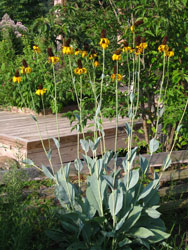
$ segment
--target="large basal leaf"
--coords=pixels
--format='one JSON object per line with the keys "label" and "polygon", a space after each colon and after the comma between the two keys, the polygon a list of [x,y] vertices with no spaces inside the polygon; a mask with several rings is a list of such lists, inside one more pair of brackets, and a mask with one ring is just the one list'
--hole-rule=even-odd
{"label": "large basal leaf", "polygon": [[136,156],[136,154],[138,147],[134,147],[136,148],[132,149],[130,154],[128,160],[129,161],[131,166],[132,166],[132,164]]}
{"label": "large basal leaf", "polygon": [[52,149],[49,149],[48,153],[47,154],[48,160],[51,161],[52,155]]}
{"label": "large basal leaf", "polygon": [[150,243],[156,243],[166,239],[171,236],[170,235],[170,234],[167,233],[158,229],[151,229],[152,233],[153,231],[154,236],[153,236],[148,239]]}
{"label": "large basal leaf", "polygon": [[138,148],[139,147],[136,147],[129,152],[131,153],[127,153],[125,158],[122,163],[124,170],[124,172],[127,172],[129,168],[130,170],[132,167],[133,162],[136,156],[136,152]]}
{"label": "large basal leaf", "polygon": [[159,190],[153,189],[152,189],[149,196],[146,196],[143,200],[145,206],[148,207],[149,207],[159,204],[160,198],[158,191]]}
{"label": "large basal leaf", "polygon": [[[90,186],[88,188],[89,188],[89,192],[87,188],[86,192],[86,193],[88,200],[92,206],[98,210],[101,215],[101,208],[104,197],[105,190],[107,185],[105,180],[98,179],[96,175],[94,173],[92,176],[88,176],[88,182]],[[90,197],[88,196],[89,194],[90,196]]]}
{"label": "large basal leaf", "polygon": [[75,203],[75,189],[73,185],[73,184],[70,183],[66,181],[62,180],[61,183],[61,185],[57,185],[55,193],[57,196],[57,198],[63,202],[69,203],[69,205],[74,205]]}
{"label": "large basal leaf", "polygon": [[82,209],[82,213],[88,217],[89,219],[93,218],[96,212],[96,209],[92,206],[90,204],[87,198],[83,197],[82,198],[82,205],[81,203]]}
{"label": "large basal leaf", "polygon": [[116,225],[115,231],[116,230],[117,231],[118,230],[124,225],[125,221],[127,218],[129,214],[129,210],[120,220]]}
{"label": "large basal leaf", "polygon": [[108,164],[113,157],[113,152],[112,151],[108,151],[104,153],[106,154],[103,155],[104,164],[107,165],[108,165]]}
{"label": "large basal leaf", "polygon": [[145,239],[151,237],[149,236],[154,236],[154,233],[150,230],[144,227],[140,227],[138,228],[134,228],[130,229],[129,233],[137,237]]}
{"label": "large basal leaf", "polygon": [[59,140],[54,137],[51,139],[53,139],[55,146],[56,144],[57,149],[60,149],[60,145]]}
{"label": "large basal leaf", "polygon": [[69,231],[67,232],[78,234],[79,232],[79,227],[72,221],[69,222],[64,220],[61,220],[61,224],[64,230]]}
{"label": "large basal leaf", "polygon": [[[120,246],[118,247],[123,247],[123,246],[130,245],[132,242],[130,239],[125,237],[122,241],[120,241],[118,245]],[[124,249],[126,248],[122,248]]]}
{"label": "large basal leaf", "polygon": [[99,159],[96,161],[95,167],[95,171],[97,178],[100,176],[103,171],[104,167],[104,165],[103,158]]}
{"label": "large basal leaf", "polygon": [[92,152],[94,151],[94,145],[95,145],[93,141],[89,140],[89,146]]}
{"label": "large basal leaf", "polygon": [[[139,169],[135,169],[137,170],[131,170],[128,177],[128,173],[125,175],[124,180],[124,185],[129,189],[133,188],[138,182],[139,178]],[[127,184],[128,182],[128,186]]]}
{"label": "large basal leaf", "polygon": [[154,207],[147,208],[145,211],[149,216],[155,219],[159,218],[161,214],[161,213],[156,210],[156,209],[160,207],[158,206],[152,206]]}
{"label": "large basal leaf", "polygon": [[96,150],[101,139],[101,137],[98,137],[95,142],[95,143],[93,147],[93,151],[95,151]]}
{"label": "large basal leaf", "polygon": [[83,150],[87,153],[89,150],[89,142],[87,140],[81,139],[80,142]]}
{"label": "large basal leaf", "polygon": [[130,123],[125,123],[125,129],[128,136],[131,134],[131,128],[129,124]]}
{"label": "large basal leaf", "polygon": [[70,162],[66,164],[65,165],[63,169],[65,174],[65,178],[68,179],[70,170],[70,167],[71,163]]}
{"label": "large basal leaf", "polygon": [[65,163],[65,166],[60,168],[57,172],[56,175],[57,180],[60,186],[61,184],[61,182],[64,181],[68,180],[70,169],[70,167],[71,163],[67,163],[66,165]]}
{"label": "large basal leaf", "polygon": [[65,190],[63,186],[57,185],[56,186],[55,191],[55,195],[60,202],[63,207],[65,207],[66,204],[70,203],[69,200],[69,198],[66,191]]}
{"label": "large basal leaf", "polygon": [[96,161],[97,160],[93,159],[87,155],[88,156],[84,155],[83,156],[84,160],[86,163],[91,173],[93,173],[95,168],[94,169],[96,162]]}
{"label": "large basal leaf", "polygon": [[99,215],[101,215],[100,203],[99,202],[97,198],[93,192],[93,191],[91,187],[92,186],[89,186],[86,191],[86,196],[89,203],[91,207],[92,207],[96,210],[98,211]]}
{"label": "large basal leaf", "polygon": [[113,190],[109,197],[108,203],[109,205],[111,215],[114,216],[118,214],[118,213],[121,209],[123,205],[123,192],[122,188],[118,189]]}
{"label": "large basal leaf", "polygon": [[157,150],[159,147],[159,141],[154,138],[150,140],[149,145],[150,154],[153,154],[156,150],[157,152]]}
{"label": "large basal leaf", "polygon": [[149,183],[143,190],[140,195],[138,199],[138,201],[144,198],[150,194],[150,193],[154,187],[155,183],[155,181],[153,181]]}
{"label": "large basal leaf", "polygon": [[113,180],[114,180],[112,176],[110,175],[103,175],[104,180],[106,181],[108,185],[111,189],[111,191],[114,187],[113,184]]}
{"label": "large basal leaf", "polygon": [[146,247],[146,249],[150,250],[150,245],[147,240],[148,239],[139,238],[137,238],[133,240],[133,246],[135,244]]}
{"label": "large basal leaf", "polygon": [[45,175],[49,178],[54,180],[55,179],[53,175],[48,169],[49,168],[47,168],[43,165],[42,164],[42,169]]}
{"label": "large basal leaf", "polygon": [[149,163],[147,159],[148,158],[146,158],[141,155],[140,156],[140,164],[141,170],[143,174],[146,174],[149,168]]}
{"label": "large basal leaf", "polygon": [[163,223],[162,219],[158,218],[159,219],[154,219],[150,217],[146,214],[142,214],[141,218],[139,220],[136,225],[138,227],[145,227],[151,230],[156,229],[160,230],[165,232],[166,230],[164,222]]}
{"label": "large basal leaf", "polygon": [[135,225],[135,224],[139,219],[141,215],[143,208],[140,206],[135,206],[131,212],[130,213],[127,219],[126,218],[126,222],[122,228],[124,232],[131,230],[129,229]]}
{"label": "large basal leaf", "polygon": [[22,163],[27,164],[33,166],[35,165],[33,161],[32,160],[27,158],[27,159],[22,160]]}
{"label": "large basal leaf", "polygon": [[163,163],[163,167],[162,168],[164,172],[166,169],[168,169],[168,168],[171,164],[172,162],[170,156],[170,154],[168,154],[164,160]]}
{"label": "large basal leaf", "polygon": [[83,164],[81,160],[79,159],[75,159],[74,164],[76,170],[80,172],[81,172],[83,168]]}

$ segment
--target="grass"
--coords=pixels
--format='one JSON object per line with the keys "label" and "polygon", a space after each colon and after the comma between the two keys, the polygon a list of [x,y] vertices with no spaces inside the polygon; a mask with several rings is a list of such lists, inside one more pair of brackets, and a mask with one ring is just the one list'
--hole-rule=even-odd
{"label": "grass", "polygon": [[188,250],[188,243],[187,245],[188,237],[188,208],[182,208],[184,209],[171,210],[164,212],[163,213],[161,217],[165,223],[166,227],[167,227],[167,231],[171,233],[171,236],[167,241],[172,248],[174,250],[184,250],[184,249]]}
{"label": "grass", "polygon": [[[13,170],[5,177],[5,185],[0,187],[0,250],[7,250],[9,249],[14,250],[26,250],[35,249],[40,250],[45,249],[49,249],[53,246],[53,242],[49,239],[45,233],[45,230],[52,228],[57,225],[55,214],[53,209],[54,205],[53,201],[39,197],[36,191],[41,185],[44,186],[45,185],[49,187],[50,183],[46,181],[39,182],[35,181],[28,182],[27,177]],[[27,197],[23,198],[23,190],[26,186],[30,193]]]}

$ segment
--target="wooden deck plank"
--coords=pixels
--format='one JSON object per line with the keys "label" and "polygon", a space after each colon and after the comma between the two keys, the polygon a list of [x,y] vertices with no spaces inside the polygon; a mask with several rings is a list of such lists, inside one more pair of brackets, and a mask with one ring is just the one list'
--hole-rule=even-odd
{"label": "wooden deck plank", "polygon": [[[2,119],[2,115],[0,118],[0,125],[1,133],[5,133],[6,134],[8,132],[13,135],[22,137],[22,133],[24,135],[25,133],[28,134],[28,130],[33,132],[33,134],[36,130],[36,134],[37,136],[37,132],[34,120],[29,116],[28,115],[24,116],[25,115],[16,114],[15,119],[11,119],[11,114],[8,114],[6,120]],[[47,116],[46,118],[42,117],[38,117],[38,121],[39,127],[44,126],[48,128],[48,130],[50,130],[54,127],[56,131],[56,125],[55,116],[53,115],[49,115],[50,117]],[[67,118],[63,118],[59,115],[58,119],[58,123],[59,129],[64,131],[67,132],[71,132],[69,128],[67,131],[68,126],[70,129],[70,122]],[[113,127],[114,125],[115,120],[111,121],[107,120],[109,119],[104,119],[103,123],[105,127]],[[123,123],[124,124],[127,119],[119,119],[119,124]],[[94,122],[92,121],[88,121],[88,126]],[[42,132],[46,133],[46,129],[43,128]]]}
{"label": "wooden deck plank", "polygon": [[[188,151],[186,150],[182,150],[180,151],[173,151],[171,156],[172,164],[188,163]],[[169,153],[170,152],[163,152],[154,154],[153,155],[151,159],[151,163],[150,166],[153,167],[158,167],[162,166],[165,159]],[[151,157],[148,155],[144,154],[145,155],[142,155],[148,159]]]}
{"label": "wooden deck plank", "polygon": [[[30,158],[37,164],[47,164],[46,160],[47,160],[42,147],[39,134],[37,130],[35,122],[31,116],[27,114],[26,115],[17,113],[18,114],[13,114],[10,112],[0,112],[0,144],[9,146],[7,152],[11,155],[11,148],[14,153],[13,155],[19,153],[18,148],[23,151],[23,156]],[[72,130],[72,128],[76,123],[75,121],[71,126],[69,120],[65,117],[58,113],[58,122],[59,132],[61,139],[60,141],[61,145],[61,152],[64,162],[73,161],[77,156],[77,133],[76,129]],[[38,124],[41,131],[41,135],[44,141],[45,148],[47,147],[49,142],[49,138],[58,137],[55,115],[49,115],[45,116],[37,116]],[[103,118],[103,125],[105,133],[106,144],[106,148],[110,150],[114,148],[115,134],[115,119],[110,119]],[[118,131],[118,147],[125,147],[125,140],[127,136],[125,130],[125,123],[130,119],[126,118],[119,118]],[[85,135],[90,137],[94,136],[93,135],[94,126],[90,126],[95,122],[90,120],[84,130]],[[57,166],[59,164],[58,153],[56,148],[51,138],[51,143],[53,151],[52,157],[54,161]],[[142,126],[142,122],[140,121],[136,123],[135,127],[139,128]],[[1,153],[6,154],[6,150],[1,150]],[[82,153],[80,150],[80,154]]]}
{"label": "wooden deck plank", "polygon": [[[38,139],[39,135],[37,129],[36,130],[36,125],[34,121],[30,120],[31,121],[27,121],[27,123],[20,123],[19,126],[16,124],[11,124],[4,127],[1,131],[5,133],[9,133],[14,136],[18,136],[22,138],[25,138],[29,140]],[[46,124],[45,122],[41,124],[39,119],[39,125],[41,132],[42,136],[46,137],[47,132],[51,138],[52,137],[57,136],[57,128],[56,123],[54,118]],[[65,135],[69,133],[72,134],[77,134],[76,130],[71,131],[70,123],[68,119],[62,117],[58,125],[59,127],[60,135],[63,136],[67,136]],[[115,120],[111,121],[104,119],[104,121],[103,125],[106,129],[115,127],[114,126],[114,124]],[[94,126],[90,127],[90,124],[94,123],[92,122],[94,121],[89,121],[88,124],[89,128],[85,128],[85,132],[89,131],[88,130],[92,131]],[[125,121],[126,120],[120,119],[119,126],[123,125],[124,127]],[[66,125],[65,123],[64,121],[66,121]],[[47,131],[46,130],[47,127]]]}

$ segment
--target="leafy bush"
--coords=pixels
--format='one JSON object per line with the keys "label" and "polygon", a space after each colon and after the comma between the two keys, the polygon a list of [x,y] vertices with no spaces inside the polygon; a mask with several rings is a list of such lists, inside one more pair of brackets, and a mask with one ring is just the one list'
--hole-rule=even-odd
{"label": "leafy bush", "polygon": [[[88,167],[91,174],[87,178],[87,186],[85,195],[81,194],[81,190],[74,185],[69,181],[70,162],[63,167],[54,176],[49,170],[43,166],[43,170],[47,177],[55,181],[56,185],[55,193],[60,203],[64,209],[60,214],[60,219],[62,227],[62,233],[55,230],[48,232],[49,237],[53,239],[59,243],[61,247],[66,247],[66,249],[134,249],[143,246],[150,250],[150,245],[166,239],[170,235],[165,232],[165,227],[163,222],[160,218],[160,213],[157,211],[159,200],[158,190],[159,186],[159,178],[155,172],[153,181],[146,185],[143,183],[143,179],[149,167],[149,162],[144,157],[140,157],[141,169],[137,169],[131,170],[133,161],[136,155],[136,147],[131,152],[130,156],[127,155],[123,163],[124,177],[120,177],[120,170],[114,171],[110,174],[107,174],[108,168],[108,164],[113,157],[112,152],[106,152],[101,159],[96,157],[93,159],[84,154],[84,160]],[[91,141],[81,140],[82,149],[87,153],[89,149],[95,154],[100,137],[94,145]],[[83,164],[80,160],[76,160],[74,164],[78,172],[82,170]],[[114,170],[118,158],[114,157]],[[68,238],[63,237],[64,232],[70,235]],[[152,150],[154,145],[151,145],[151,154]]]}

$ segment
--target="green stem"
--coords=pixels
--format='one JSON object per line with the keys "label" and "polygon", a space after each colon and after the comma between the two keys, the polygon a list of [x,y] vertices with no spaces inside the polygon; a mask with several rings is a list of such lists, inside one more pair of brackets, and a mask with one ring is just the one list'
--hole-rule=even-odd
{"label": "green stem", "polygon": [[105,50],[103,47],[103,63],[102,76],[101,77],[103,78],[101,78],[100,93],[100,101],[99,104],[100,102],[100,107],[102,107],[102,101],[103,87],[104,74],[105,66]]}
{"label": "green stem", "polygon": [[140,93],[139,94],[140,88],[140,56],[139,54],[138,61],[138,73],[137,88],[137,99],[135,112],[134,117],[136,117],[138,108],[139,101],[139,97]]}
{"label": "green stem", "polygon": [[168,87],[169,79],[169,74],[170,76],[169,71],[169,65],[170,59],[168,56],[167,69],[167,75],[168,73],[167,79],[167,83],[165,89],[164,97],[163,98],[167,97],[166,96],[166,92]]}
{"label": "green stem", "polygon": [[[48,131],[47,126],[45,123],[45,127],[48,139],[49,149],[51,149],[50,141]],[[44,117],[46,117],[45,110],[44,102],[43,97],[43,95],[41,95],[42,104]]]}
{"label": "green stem", "polygon": [[162,97],[161,99],[162,95],[162,92],[164,80],[165,74],[165,56],[164,54],[163,63],[163,69],[162,78],[160,86],[160,90],[157,106],[157,120],[156,125],[155,134],[154,138],[158,137],[157,136],[159,121],[160,118],[159,113],[159,108],[161,103]]}
{"label": "green stem", "polygon": [[[55,102],[54,101],[55,109],[56,121],[56,125],[58,136],[58,140],[60,145],[60,134],[59,129],[58,116],[57,101],[57,86],[55,73],[55,69],[53,64],[52,63],[53,73],[54,80],[55,92],[54,100]],[[61,154],[60,149],[61,148],[57,147],[59,159],[60,159],[60,163],[62,168],[63,168],[63,162]],[[64,170],[63,171],[64,173]]]}
{"label": "green stem", "polygon": [[55,90],[54,102],[55,108],[56,122],[56,126],[58,135],[58,139],[60,143],[60,135],[59,131],[58,116],[57,101],[57,86],[56,82],[55,69],[53,64],[52,63],[53,72],[54,84],[55,88],[54,92]]}

